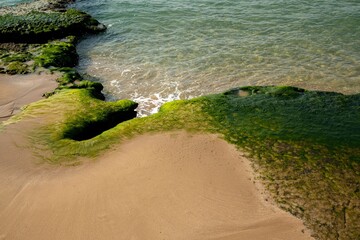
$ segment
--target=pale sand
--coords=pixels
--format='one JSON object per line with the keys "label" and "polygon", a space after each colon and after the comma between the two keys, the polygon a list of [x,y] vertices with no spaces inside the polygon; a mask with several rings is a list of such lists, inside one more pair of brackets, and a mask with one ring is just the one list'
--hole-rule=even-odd
{"label": "pale sand", "polygon": [[52,75],[46,74],[8,75],[4,74],[0,74],[0,122],[6,120],[11,116],[19,112],[22,106],[26,105],[30,103],[41,99],[44,93],[53,91],[58,85],[55,80],[59,76],[55,74]]}
{"label": "pale sand", "polygon": [[253,240],[288,239],[294,240],[305,239],[312,239],[302,223],[296,218],[265,201],[253,182],[253,174],[248,160],[240,156],[239,152],[232,146],[212,135],[193,135],[183,132],[139,136],[115,147],[94,161],[87,161],[83,165],[75,167],[65,167],[49,166],[45,164],[35,165],[36,159],[24,146],[26,142],[23,136],[27,126],[11,126],[0,135],[0,239],[70,239],[148,239],[225,239],[234,240],[249,239]]}

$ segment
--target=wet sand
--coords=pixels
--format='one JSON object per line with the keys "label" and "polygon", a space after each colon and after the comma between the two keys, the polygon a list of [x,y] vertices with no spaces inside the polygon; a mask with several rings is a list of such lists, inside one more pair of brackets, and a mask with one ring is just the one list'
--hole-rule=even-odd
{"label": "wet sand", "polygon": [[13,115],[19,112],[21,107],[30,103],[41,99],[44,93],[53,91],[58,85],[55,80],[59,76],[55,74],[51,75],[47,74],[38,74],[16,75],[12,75],[0,74],[0,122],[6,120]]}

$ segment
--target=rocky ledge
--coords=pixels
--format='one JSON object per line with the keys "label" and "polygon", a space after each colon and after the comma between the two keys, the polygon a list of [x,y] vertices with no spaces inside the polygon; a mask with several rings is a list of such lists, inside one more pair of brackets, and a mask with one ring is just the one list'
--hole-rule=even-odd
{"label": "rocky ledge", "polygon": [[78,55],[76,51],[76,44],[81,37],[87,34],[92,34],[102,32],[106,30],[106,26],[100,23],[88,14],[84,12],[74,9],[68,9],[68,4],[74,2],[71,0],[39,0],[33,2],[20,4],[16,6],[0,8],[0,73],[7,74],[25,74],[44,71],[48,71],[52,72],[57,71],[62,73],[62,76],[57,80],[59,84],[58,88],[52,93],[46,93],[45,96],[49,96],[65,88],[84,88],[89,89],[93,96],[100,99],[105,99],[101,92],[102,86],[100,83],[87,81],[73,68],[78,64]]}
{"label": "rocky ledge", "polygon": [[81,36],[87,33],[95,33],[107,30],[106,26],[100,23],[88,14],[75,9],[65,9],[66,2],[62,1],[48,1],[47,5],[43,5],[39,8],[38,6],[31,8],[32,4],[26,11],[4,11],[5,14],[0,15],[0,42],[31,43],[45,43],[50,40],[63,38],[70,35],[75,36]]}

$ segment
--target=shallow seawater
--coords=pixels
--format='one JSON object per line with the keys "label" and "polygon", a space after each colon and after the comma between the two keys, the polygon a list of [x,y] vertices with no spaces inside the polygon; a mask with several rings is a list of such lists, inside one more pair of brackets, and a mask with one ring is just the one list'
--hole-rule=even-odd
{"label": "shallow seawater", "polygon": [[316,90],[336,91],[348,94],[360,92],[360,2],[353,0],[290,0],[286,1],[276,0],[243,1],[235,0],[217,1],[213,0],[79,0],[74,6],[89,13],[108,26],[108,30],[100,35],[88,37],[79,44],[78,49],[81,58],[79,70],[99,78],[105,87],[105,91],[109,99],[131,98],[140,103],[140,115],[146,115],[155,112],[162,103],[176,99],[186,99],[206,94],[220,92],[237,86],[254,85],[290,85]]}
{"label": "shallow seawater", "polygon": [[31,2],[33,0],[0,0],[0,7],[11,6],[21,3]]}

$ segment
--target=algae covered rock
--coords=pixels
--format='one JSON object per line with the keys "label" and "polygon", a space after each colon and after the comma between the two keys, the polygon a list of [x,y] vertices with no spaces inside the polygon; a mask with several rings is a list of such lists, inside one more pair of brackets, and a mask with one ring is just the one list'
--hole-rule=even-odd
{"label": "algae covered rock", "polygon": [[73,67],[77,65],[78,61],[78,57],[75,46],[72,42],[62,41],[55,41],[50,43],[42,45],[40,49],[40,54],[34,58],[36,65],[42,67],[48,68],[49,67]]}
{"label": "algae covered rock", "polygon": [[33,72],[34,68],[32,60],[33,56],[32,54],[23,49],[16,49],[16,51],[10,50],[6,50],[6,46],[4,47],[3,48],[0,44],[0,73],[13,74],[24,74]]}
{"label": "algae covered rock", "polygon": [[78,64],[78,57],[75,46],[79,36],[89,33],[97,33],[106,30],[106,26],[100,23],[88,14],[84,12],[74,9],[66,9],[67,5],[74,1],[70,0],[46,0],[42,1],[36,1],[29,3],[20,4],[14,7],[8,7],[0,8],[0,72],[11,74],[23,74],[36,71],[40,66],[40,72],[46,68],[54,68],[73,67]]}
{"label": "algae covered rock", "polygon": [[28,61],[32,59],[32,54],[25,52],[18,52],[20,53],[10,54],[5,54],[1,56],[0,57],[1,60],[5,63],[16,62],[14,61],[20,62],[24,62]]}
{"label": "algae covered rock", "polygon": [[88,109],[84,111],[82,115],[78,114],[74,117],[68,119],[63,126],[62,133],[62,138],[66,139],[70,139],[78,141],[81,141],[93,138],[93,137],[97,136],[107,130],[111,129],[120,123],[131,119],[135,118],[137,114],[135,110],[137,108],[138,104],[130,100],[122,100],[115,102],[111,103],[103,104],[103,107]]}
{"label": "algae covered rock", "polygon": [[360,94],[348,95],[332,92],[310,91],[294,87],[280,86],[252,86],[233,89],[223,94],[212,95],[201,98],[204,112],[210,115],[209,119],[216,132],[222,133],[228,141],[236,145],[247,152],[258,168],[262,179],[273,197],[280,207],[303,219],[308,227],[313,230],[314,236],[318,239],[360,239],[360,226],[358,220],[360,216]]}
{"label": "algae covered rock", "polygon": [[70,35],[80,36],[84,34],[104,31],[106,27],[88,14],[78,10],[73,9],[69,9],[64,12],[46,12],[34,11],[21,15],[16,15],[10,14],[0,15],[0,42],[34,43],[44,43],[50,40],[63,38]]}
{"label": "algae covered rock", "polygon": [[75,39],[71,36],[65,39],[59,40],[51,41],[45,44],[27,44],[26,48],[12,50],[7,48],[7,46],[0,46],[0,69],[4,69],[1,72],[11,74],[22,74],[34,72],[38,68],[42,68],[39,70],[43,70],[43,68],[51,69],[68,67],[70,68],[76,66],[78,63],[78,55],[76,51],[75,43]]}
{"label": "algae covered rock", "polygon": [[[74,144],[78,144],[77,141],[87,140],[96,137],[101,137],[102,133],[125,121],[135,118],[137,114],[136,109],[138,105],[136,102],[129,100],[120,100],[112,102],[106,102],[100,99],[94,98],[92,89],[98,91],[102,90],[102,84],[88,81],[82,81],[77,88],[61,89],[58,94],[53,95],[46,99],[29,105],[18,117],[19,118],[26,121],[26,116],[36,116],[42,118],[44,122],[47,122],[40,132],[44,130],[47,132],[41,136],[41,140],[46,140],[47,144],[55,144],[57,149],[59,143],[66,142],[65,147],[68,146],[70,140],[75,140]],[[48,123],[48,119],[52,119],[51,115],[56,117]]]}
{"label": "algae covered rock", "polygon": [[11,62],[4,71],[5,71],[5,73],[13,75],[18,74],[25,74],[29,72],[28,67],[27,65],[21,62],[15,61],[13,62]]}

